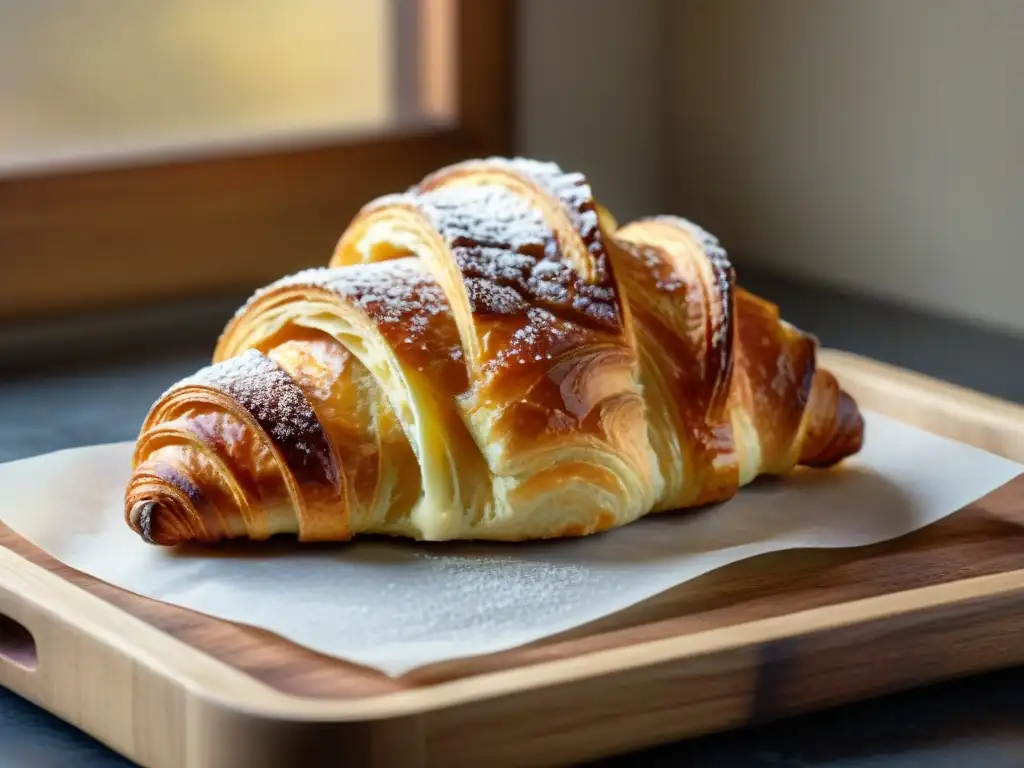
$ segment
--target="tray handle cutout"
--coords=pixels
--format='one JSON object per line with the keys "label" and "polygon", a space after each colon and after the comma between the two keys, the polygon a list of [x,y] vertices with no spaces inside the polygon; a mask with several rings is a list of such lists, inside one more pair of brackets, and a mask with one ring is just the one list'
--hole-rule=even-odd
{"label": "tray handle cutout", "polygon": [[0,613],[0,660],[8,662],[28,671],[35,671],[38,666],[38,658],[35,638],[28,628],[11,617]]}

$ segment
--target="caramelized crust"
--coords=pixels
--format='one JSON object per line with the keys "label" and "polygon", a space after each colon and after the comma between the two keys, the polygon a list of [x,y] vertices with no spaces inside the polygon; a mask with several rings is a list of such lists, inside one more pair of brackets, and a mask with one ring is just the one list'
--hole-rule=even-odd
{"label": "caramelized crust", "polygon": [[616,269],[631,301],[636,331],[636,343],[642,357],[642,373],[652,442],[668,483],[657,509],[668,509],[705,504],[731,497],[739,484],[739,467],[727,406],[733,361],[735,326],[734,270],[716,239],[685,220],[661,217],[637,221],[618,230],[615,236],[624,246]]}
{"label": "caramelized crust", "polygon": [[833,465],[861,449],[864,424],[856,405],[828,372],[816,368],[816,340],[781,321],[777,307],[735,286],[735,272],[717,239],[683,218],[659,216],[621,226],[597,204],[584,177],[543,162],[490,158],[441,168],[404,194],[385,196],[368,204],[343,232],[328,266],[283,278],[256,293],[227,325],[216,347],[213,365],[173,387],[154,406],[142,427],[126,501],[126,522],[146,540],[160,545],[290,533],[304,540],[343,540],[364,532],[435,540],[475,538],[513,540],[584,535],[622,525],[650,512],[693,507],[729,498],[758,475]]}
{"label": "caramelized crust", "polygon": [[[350,376],[367,382],[363,405],[386,415],[395,414],[403,436],[392,435],[386,457],[368,430],[369,422],[346,424],[347,434],[336,439],[358,447],[382,470],[388,485],[409,502],[416,503],[421,484],[424,498],[411,523],[418,524],[425,536],[441,537],[459,522],[451,510],[482,506],[487,469],[461,418],[456,402],[469,389],[467,367],[459,342],[458,331],[440,288],[416,258],[405,258],[341,269],[313,269],[282,279],[256,294],[228,325],[215,352],[215,360],[229,359],[248,348],[280,350],[280,344],[305,330],[320,333],[321,348],[306,347],[303,352],[313,358],[298,371],[322,368],[324,356],[342,350],[350,354]],[[400,533],[411,506],[396,515],[393,501],[374,497],[355,523],[358,530],[374,529],[391,517]],[[344,387],[321,407],[338,414],[342,409],[335,400],[346,395]],[[408,455],[416,456],[423,473],[408,465]],[[355,456],[341,462],[350,465]]]}
{"label": "caramelized crust", "polygon": [[[147,417],[136,450],[136,463],[145,471],[137,472],[128,494],[128,521],[141,535],[160,544],[180,537],[211,541],[229,536],[229,526],[214,524],[217,518],[236,513],[245,523],[246,534],[257,540],[278,532],[296,532],[305,540],[346,538],[349,534],[345,510],[343,481],[333,449],[307,397],[284,370],[255,349],[208,367],[171,388]],[[220,474],[229,476],[224,485],[230,485],[237,466],[249,477],[249,498],[258,497],[261,502],[256,512],[246,500],[244,487],[229,497],[242,503],[239,509],[214,513],[206,488],[218,488]],[[159,492],[154,494],[153,479],[176,489],[175,504],[162,504]],[[181,451],[153,452],[154,447],[176,443],[180,439]],[[158,427],[178,422],[179,428],[172,431]],[[143,484],[133,482],[143,476],[151,482]],[[212,481],[199,484],[199,477]]]}
{"label": "caramelized crust", "polygon": [[[577,486],[590,488],[606,519],[619,524],[640,515],[661,491],[661,478],[648,442],[635,353],[609,255],[616,242],[603,232],[590,188],[579,174],[560,174],[556,167],[522,161],[488,161],[464,164],[435,174],[406,195],[385,197],[366,207],[341,238],[330,264],[337,267],[416,256],[442,288],[457,326],[471,386],[460,402],[464,418],[492,473],[493,504],[481,514],[492,529],[510,525],[512,538],[534,538],[518,532],[525,520],[558,502],[558,493],[577,494]],[[590,515],[582,528],[597,531],[599,516]],[[545,471],[556,463],[563,468],[560,476]],[[567,458],[578,453],[587,460],[570,464]]]}

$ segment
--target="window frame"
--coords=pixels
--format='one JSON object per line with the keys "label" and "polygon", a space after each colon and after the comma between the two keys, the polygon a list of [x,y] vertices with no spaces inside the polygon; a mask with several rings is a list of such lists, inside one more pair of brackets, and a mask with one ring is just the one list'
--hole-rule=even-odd
{"label": "window frame", "polygon": [[[337,138],[316,145],[228,151],[200,158],[147,162],[139,157],[119,165],[72,170],[51,170],[0,178],[0,322],[20,322],[99,309],[146,306],[179,299],[244,292],[298,269],[325,264],[339,235],[359,207],[379,195],[404,189],[433,169],[467,157],[511,154],[513,139],[513,56],[514,0],[449,0],[456,24],[456,126],[413,128],[360,140]],[[437,0],[404,0],[413,11]]]}

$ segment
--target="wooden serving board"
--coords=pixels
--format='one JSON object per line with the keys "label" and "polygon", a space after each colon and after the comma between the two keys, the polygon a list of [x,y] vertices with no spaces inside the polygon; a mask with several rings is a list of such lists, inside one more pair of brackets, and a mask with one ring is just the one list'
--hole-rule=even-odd
{"label": "wooden serving board", "polygon": [[[272,634],[141,598],[67,568],[0,525],[0,682],[81,728],[135,761],[151,766],[371,765],[543,765],[573,763],[675,739],[779,717],[947,678],[1024,662],[1024,475],[938,523],[895,541],[850,550],[778,552],[722,568],[606,619],[520,649],[425,667],[398,679],[305,650]],[[1024,408],[842,352],[823,351],[822,361],[865,408],[1024,462]]]}

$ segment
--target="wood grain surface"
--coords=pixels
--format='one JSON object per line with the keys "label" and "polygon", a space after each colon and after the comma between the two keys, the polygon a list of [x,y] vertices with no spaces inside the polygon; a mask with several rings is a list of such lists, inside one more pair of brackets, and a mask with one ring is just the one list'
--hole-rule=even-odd
{"label": "wood grain surface", "polygon": [[0,524],[0,544],[183,641],[285,693],[328,698],[357,698],[588,653],[708,629],[734,626],[754,620],[787,615],[803,610],[972,577],[1011,571],[1024,565],[1024,475],[955,514],[911,535],[878,545],[839,551],[810,550],[774,553],[727,566],[603,620],[518,649],[427,666],[399,678],[390,678],[376,671],[304,649],[269,632],[220,620],[135,595],[66,567]]}

